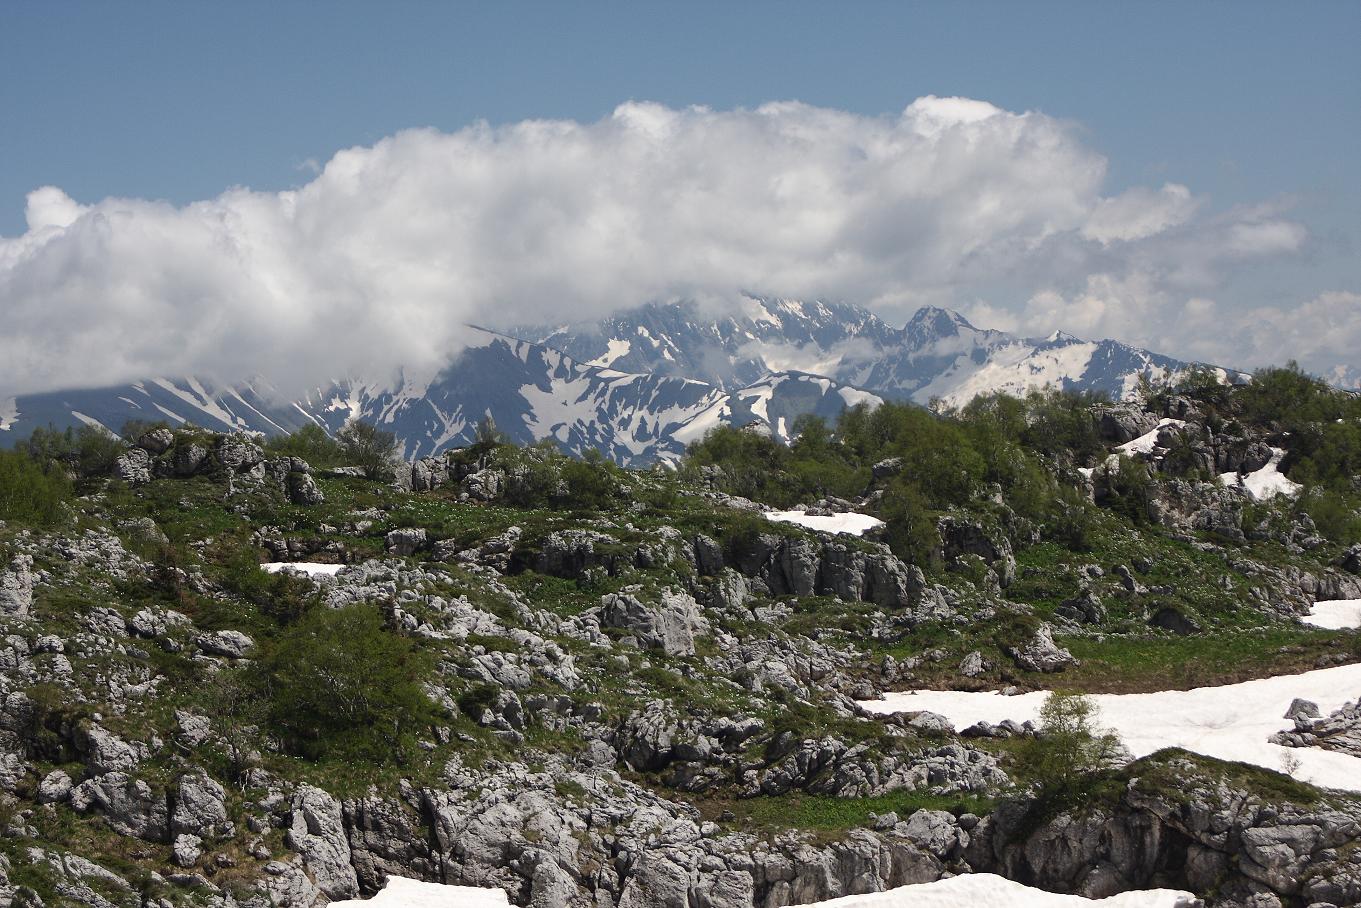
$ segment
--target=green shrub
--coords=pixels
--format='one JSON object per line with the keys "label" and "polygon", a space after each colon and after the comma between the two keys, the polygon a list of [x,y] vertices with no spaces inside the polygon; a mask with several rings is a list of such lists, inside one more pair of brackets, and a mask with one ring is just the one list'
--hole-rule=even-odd
{"label": "green shrub", "polygon": [[269,573],[263,570],[257,561],[253,550],[243,548],[233,553],[223,566],[219,579],[223,587],[259,607],[261,612],[281,624],[290,624],[300,619],[320,601],[320,593],[316,584],[309,579],[285,572]]}
{"label": "green shrub", "polygon": [[925,497],[915,483],[901,479],[892,484],[881,501],[880,512],[886,524],[887,541],[894,553],[906,561],[924,567],[931,567],[939,557],[941,542],[937,526],[937,514],[930,509]]}
{"label": "green shrub", "polygon": [[356,604],[342,609],[315,608],[284,631],[258,665],[267,698],[270,723],[288,751],[316,761],[333,758],[404,763],[413,747],[415,732],[433,722],[433,707],[419,683],[434,669],[431,657],[407,638],[388,631],[373,605]]}
{"label": "green shrub", "polygon": [[51,527],[65,521],[67,513],[66,505],[73,495],[72,485],[62,469],[53,464],[43,465],[21,450],[0,450],[0,519],[40,527]]}
{"label": "green shrub", "polygon": [[1025,739],[1015,755],[1016,761],[1013,776],[1033,794],[1032,818],[1043,819],[1091,800],[1094,793],[1110,779],[1127,755],[1117,735],[1096,725],[1097,707],[1089,698],[1079,695],[1051,693],[1041,709],[1039,726],[1035,737]]}
{"label": "green shrub", "polygon": [[61,432],[52,427],[35,429],[30,438],[21,443],[21,447],[38,463],[57,465],[79,477],[85,478],[105,476],[111,472],[115,461],[125,449],[124,441],[101,429],[86,425],[78,428],[69,427]]}
{"label": "green shrub", "polygon": [[266,450],[275,455],[301,457],[314,467],[323,469],[342,465],[345,459],[345,453],[340,443],[330,437],[324,429],[316,425],[308,425],[290,434],[272,438],[265,444]]}
{"label": "green shrub", "polygon": [[399,455],[399,450],[395,435],[391,432],[379,429],[372,424],[352,419],[337,433],[336,440],[340,445],[344,458],[351,464],[362,468],[368,478],[388,482],[395,474],[395,468]]}

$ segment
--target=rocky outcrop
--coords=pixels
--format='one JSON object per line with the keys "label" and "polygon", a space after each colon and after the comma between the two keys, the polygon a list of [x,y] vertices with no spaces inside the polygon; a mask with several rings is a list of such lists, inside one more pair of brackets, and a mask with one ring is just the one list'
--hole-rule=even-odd
{"label": "rocky outcrop", "polygon": [[1016,563],[1011,543],[1001,532],[989,529],[979,522],[955,516],[945,516],[938,521],[937,528],[942,544],[942,557],[947,564],[955,565],[965,556],[975,556],[983,561],[994,573],[1001,588],[1006,588],[1015,578]]}
{"label": "rocky outcrop", "polygon": [[[848,601],[867,601],[890,609],[919,609],[925,614],[942,615],[946,610],[944,599],[936,589],[928,585],[920,568],[905,563],[882,545],[873,543],[852,544],[830,538],[820,539],[758,533],[738,546],[722,563],[730,565],[742,575],[761,584],[752,592],[772,596],[797,595],[834,595]],[[702,541],[697,545],[695,560],[713,565],[717,561]]]}
{"label": "rocky outcrop", "polygon": [[1165,886],[1215,893],[1213,904],[1224,908],[1292,904],[1352,905],[1361,901],[1361,858],[1353,849],[1361,832],[1361,810],[1351,801],[1345,809],[1324,803],[1309,808],[1286,803],[1269,805],[1188,761],[1177,759],[1133,778],[1115,802],[1080,813],[1064,813],[1037,825],[1026,804],[1007,803],[978,825],[965,854],[974,870],[989,870],[1051,890],[1100,898],[1131,889]]}
{"label": "rocky outcrop", "polygon": [[616,628],[629,631],[642,647],[660,650],[668,655],[686,656],[695,654],[695,638],[709,629],[696,600],[684,593],[666,590],[660,596],[656,605],[646,604],[636,596],[627,592],[606,594],[602,598],[598,612],[601,627]]}
{"label": "rocky outcrop", "polygon": [[1327,750],[1331,750],[1361,758],[1361,698],[1355,701],[1346,703],[1327,717],[1320,718],[1318,707],[1307,701],[1295,701],[1284,717],[1294,720],[1294,728],[1272,735],[1271,742],[1285,746],[1300,747],[1317,747]]}
{"label": "rocky outcrop", "polygon": [[350,847],[340,803],[327,792],[309,785],[300,785],[293,796],[285,838],[286,844],[301,856],[304,866],[320,891],[332,899],[353,898],[359,894],[357,874],[351,862]]}
{"label": "rocky outcrop", "polygon": [[0,570],[0,615],[19,618],[28,616],[32,607],[35,577],[32,572],[33,558],[26,554],[19,554],[14,556],[6,567]]}
{"label": "rocky outcrop", "polygon": [[1079,663],[1067,649],[1058,646],[1053,639],[1053,628],[1047,624],[1041,624],[1029,641],[1022,645],[1007,647],[1006,651],[1022,669],[1034,672],[1051,673],[1060,672]]}

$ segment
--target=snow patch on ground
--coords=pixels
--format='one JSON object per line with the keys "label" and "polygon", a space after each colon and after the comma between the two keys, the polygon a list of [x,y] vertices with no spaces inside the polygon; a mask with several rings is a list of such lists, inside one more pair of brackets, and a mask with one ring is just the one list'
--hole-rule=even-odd
{"label": "snow patch on ground", "polygon": [[0,431],[7,431],[13,426],[19,415],[16,398],[11,397],[6,399],[0,399]]}
{"label": "snow patch on ground", "polygon": [[602,367],[609,367],[619,359],[628,355],[631,351],[631,341],[610,338],[607,342],[607,352],[585,364]]}
{"label": "snow patch on ground", "polygon": [[[1361,663],[1216,687],[1126,695],[1092,695],[1100,711],[1099,721],[1116,732],[1136,758],[1166,747],[1179,747],[1216,758],[1245,762],[1280,772],[1287,753],[1300,761],[1294,777],[1324,787],[1361,791],[1361,758],[1315,748],[1287,748],[1267,742],[1269,736],[1291,725],[1283,716],[1294,697],[1315,701],[1326,716],[1361,692]],[[1048,693],[1041,691],[1006,698],[995,692],[921,691],[888,694],[883,700],[861,702],[868,711],[882,714],[924,710],[944,715],[961,730],[981,720],[996,723],[1008,718],[1021,722],[1035,720]]]}
{"label": "snow patch on ground", "polygon": [[1155,429],[1131,441],[1116,447],[1116,451],[1125,455],[1142,454],[1150,454],[1154,450],[1159,432],[1163,428],[1170,425],[1185,427],[1185,421],[1169,418],[1162,418]]}
{"label": "snow patch on ground", "polygon": [[853,407],[863,403],[871,409],[875,408],[882,402],[882,398],[875,394],[850,387],[840,387],[838,393],[847,407]]}
{"label": "snow patch on ground", "polygon": [[1242,485],[1255,500],[1264,500],[1280,495],[1295,496],[1302,487],[1279,472],[1279,465],[1285,454],[1284,449],[1272,448],[1272,456],[1267,465],[1254,472],[1244,475],[1234,472],[1221,474],[1220,478],[1226,486]]}
{"label": "snow patch on ground", "polygon": [[824,516],[810,515],[803,511],[792,510],[790,511],[773,511],[765,512],[765,516],[771,520],[791,523],[815,530],[831,533],[846,533],[854,535],[861,535],[874,528],[883,525],[883,521],[868,515],[851,512]]}
{"label": "snow patch on ground", "polygon": [[278,573],[285,570],[289,570],[303,573],[313,577],[325,576],[331,578],[347,565],[340,564],[331,564],[300,562],[283,563],[278,562],[260,564],[261,569],[268,573]]}
{"label": "snow patch on ground", "polygon": [[1050,893],[1014,882],[997,875],[980,873],[962,875],[930,883],[910,885],[872,894],[846,896],[805,906],[805,908],[957,908],[962,905],[977,908],[1104,908],[1175,908],[1192,903],[1193,897],[1189,892],[1163,889],[1125,892],[1109,898],[1094,900],[1079,896]]}
{"label": "snow patch on ground", "polygon": [[439,883],[423,882],[395,876],[389,876],[382,890],[369,900],[354,899],[330,902],[331,908],[507,908],[510,904],[504,890],[496,889],[445,885]]}
{"label": "snow patch on ground", "polygon": [[1303,622],[1321,628],[1335,630],[1357,628],[1361,627],[1361,598],[1350,600],[1326,600],[1316,602],[1312,607],[1309,614],[1301,618]]}
{"label": "snow patch on ground", "polygon": [[71,415],[85,425],[101,430],[110,436],[116,438],[119,436],[97,419],[81,412],[72,410]]}

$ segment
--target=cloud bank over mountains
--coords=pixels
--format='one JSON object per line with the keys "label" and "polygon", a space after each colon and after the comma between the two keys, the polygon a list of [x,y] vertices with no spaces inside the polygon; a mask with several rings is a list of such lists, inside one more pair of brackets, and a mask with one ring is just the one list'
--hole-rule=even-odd
{"label": "cloud bank over mountains", "polygon": [[1087,144],[1077,126],[1035,112],[1013,113],[976,99],[923,97],[895,116],[869,117],[789,101],[727,111],[630,102],[597,122],[526,121],[495,127],[479,123],[449,134],[420,128],[336,154],[298,190],[264,193],[240,187],[186,206],[119,197],[81,205],[53,186],[29,194],[24,235],[0,239],[0,396],[190,373],[231,380],[263,372],[285,391],[344,374],[437,369],[461,347],[469,322],[493,326],[582,320],[645,301],[689,297],[720,308],[743,288],[791,297],[845,299],[899,321],[924,303],[957,307],[981,324],[1036,335],[1055,330],[1127,341],[1174,354],[1246,367],[1293,356],[1321,372],[1348,361],[1361,338],[1361,297],[1347,289],[1247,313],[1215,297],[1230,270],[1305,250],[1310,235],[1283,211],[1270,205],[1209,215],[1193,189],[1174,183],[1106,192],[1106,159]]}

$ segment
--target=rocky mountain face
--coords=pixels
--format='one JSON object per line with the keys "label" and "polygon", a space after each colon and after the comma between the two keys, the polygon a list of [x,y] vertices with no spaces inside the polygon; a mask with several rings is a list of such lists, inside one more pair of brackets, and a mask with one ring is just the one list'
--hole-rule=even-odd
{"label": "rocky mountain face", "polygon": [[688,444],[716,425],[756,425],[787,439],[797,416],[812,413],[833,419],[844,406],[893,399],[961,405],[978,394],[1000,391],[1017,393],[1046,384],[1125,396],[1143,375],[1154,377],[1186,369],[1188,364],[1112,341],[1088,342],[1059,333],[1038,341],[973,327],[959,314],[938,308],[922,308],[901,330],[852,305],[743,297],[742,314],[709,320],[692,304],[648,305],[591,325],[521,329],[511,336],[470,328],[471,345],[438,375],[337,379],[290,401],[263,379],[226,386],[199,379],[150,379],[122,387],[65,391],[0,400],[0,442],[24,436],[36,426],[101,425],[116,432],[129,420],[189,423],[217,431],[249,430],[275,435],[316,423],[333,432],[351,417],[374,422],[397,435],[409,459],[471,443],[477,423],[488,414],[512,440],[521,443],[550,439],[572,454],[594,449],[619,463],[638,465],[676,459]]}
{"label": "rocky mountain face", "polygon": [[524,444],[548,439],[576,455],[593,449],[622,464],[640,465],[678,458],[687,445],[718,424],[758,425],[786,439],[797,416],[811,412],[833,419],[847,404],[878,402],[878,397],[819,376],[790,371],[764,372],[745,385],[727,388],[679,376],[621,370],[583,363],[553,348],[471,328],[476,341],[435,377],[423,381],[400,374],[388,381],[339,380],[293,401],[282,400],[263,379],[224,389],[195,379],[146,381],[119,388],[53,393],[21,397],[11,402],[1,435],[16,438],[36,426],[101,425],[116,433],[128,420],[163,421],[175,426],[189,423],[216,431],[252,431],[277,436],[314,423],[334,432],[352,417],[374,422],[398,437],[409,459],[472,443],[478,422],[489,415],[510,440]]}
{"label": "rocky mountain face", "polygon": [[957,312],[934,307],[921,308],[902,328],[893,327],[866,310],[852,305],[745,296],[738,314],[713,319],[693,304],[647,305],[592,324],[521,330],[514,332],[565,352],[578,360],[628,370],[701,379],[723,387],[739,386],[773,370],[793,369],[822,375],[887,398],[927,404],[936,398],[951,406],[962,405],[977,395],[1000,391],[1018,393],[1047,384],[1067,389],[1104,392],[1119,400],[1136,387],[1140,376],[1155,378],[1186,370],[1190,364],[1109,340],[1091,342],[1058,332],[1042,339],[1022,338],[999,331],[976,328]]}

